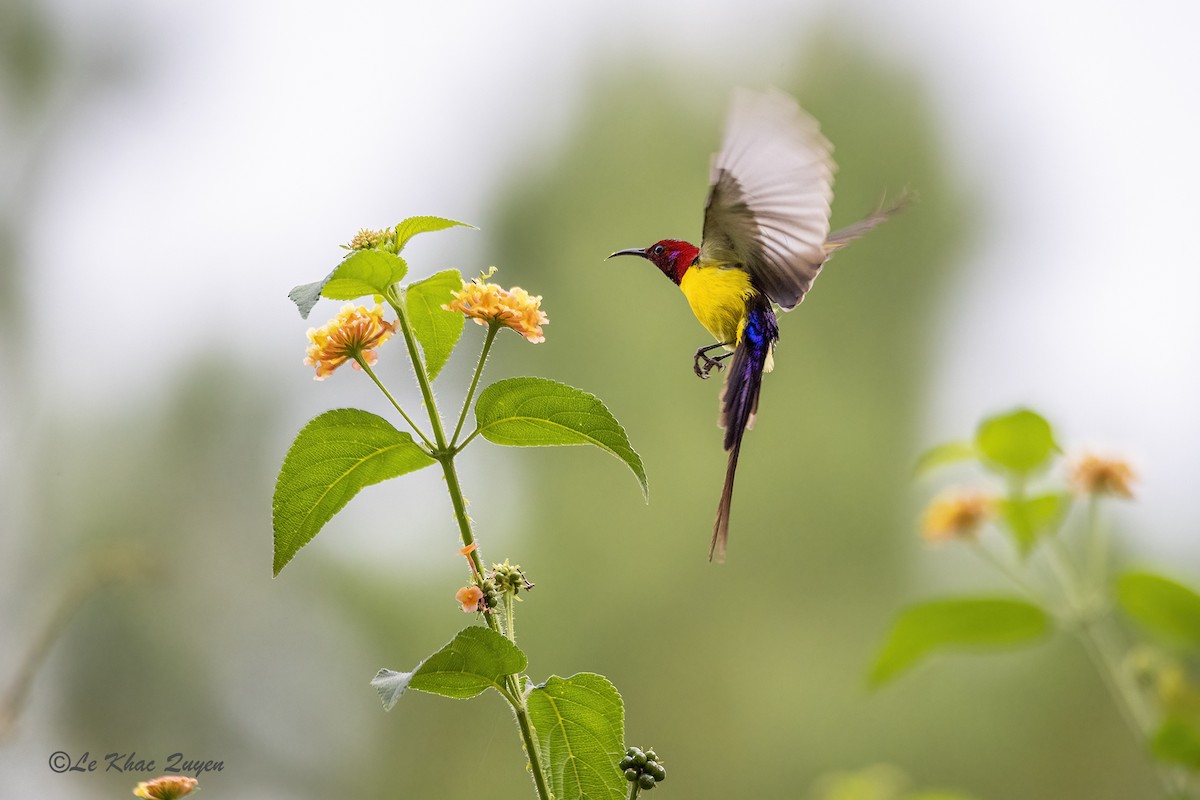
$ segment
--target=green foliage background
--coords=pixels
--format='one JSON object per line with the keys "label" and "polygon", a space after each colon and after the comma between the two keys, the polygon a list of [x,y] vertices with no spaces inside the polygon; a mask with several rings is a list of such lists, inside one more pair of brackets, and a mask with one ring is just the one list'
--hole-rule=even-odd
{"label": "green foliage background", "polygon": [[[580,112],[561,145],[515,153],[483,233],[487,259],[544,300],[552,322],[543,346],[507,341],[495,351],[490,377],[531,372],[598,392],[624,425],[651,479],[648,507],[619,462],[578,449],[508,450],[488,461],[520,495],[503,507],[469,475],[467,489],[487,559],[520,561],[537,585],[522,607],[521,642],[535,671],[603,673],[623,692],[629,742],[654,746],[670,766],[669,797],[797,797],[827,772],[889,761],[927,785],[954,787],[981,798],[1133,797],[1154,784],[1081,652],[1063,643],[1009,656],[945,658],[874,694],[865,687],[872,655],[899,606],[948,586],[973,587],[992,581],[952,553],[927,555],[915,538],[911,460],[923,447],[914,428],[924,402],[941,291],[971,228],[971,195],[949,177],[925,96],[900,68],[876,60],[836,29],[796,37],[805,61],[778,81],[821,121],[839,160],[833,225],[849,223],[905,184],[921,192],[921,205],[836,257],[802,307],[784,318],[776,370],[765,383],[759,422],[744,445],[727,565],[711,566],[705,557],[724,464],[716,418],[718,385],[695,380],[689,356],[706,338],[675,288],[643,263],[601,260],[615,249],[699,234],[708,155],[718,144],[727,76],[686,76],[649,61],[603,70],[581,92]],[[529,791],[517,737],[498,697],[459,702],[415,695],[385,716],[367,682],[380,664],[411,664],[442,644],[465,620],[451,598],[464,577],[447,502],[437,524],[414,534],[446,552],[436,561],[379,560],[369,569],[335,557],[337,527],[273,582],[269,512],[273,478],[290,434],[303,420],[276,369],[222,362],[181,364],[176,389],[163,403],[73,416],[47,411],[29,431],[6,430],[10,498],[21,492],[20,579],[4,589],[7,654],[26,642],[70,573],[94,553],[124,548],[150,565],[140,579],[101,591],[72,624],[39,678],[17,740],[0,749],[0,786],[45,785],[65,798],[124,796],[133,783],[127,776],[52,776],[45,768],[46,742],[72,753],[122,748],[224,759],[225,771],[200,779],[211,797],[524,797]],[[3,286],[21,285],[11,214],[3,230]],[[373,525],[381,537],[405,529],[411,512],[399,506]],[[36,398],[16,380],[4,387],[9,408],[30,410]],[[303,323],[296,320],[296,350],[255,356],[280,366],[299,362]],[[421,263],[412,257],[413,277],[470,264]],[[459,355],[442,378],[461,381],[473,356]],[[397,219],[419,209],[381,209]]]}

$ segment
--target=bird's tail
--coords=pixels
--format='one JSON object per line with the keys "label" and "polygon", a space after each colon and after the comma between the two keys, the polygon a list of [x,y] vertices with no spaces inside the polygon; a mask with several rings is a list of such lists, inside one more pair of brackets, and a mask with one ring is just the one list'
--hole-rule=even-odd
{"label": "bird's tail", "polygon": [[709,557],[723,562],[725,556],[734,481],[743,435],[756,413],[764,369],[778,336],[777,322],[769,301],[765,296],[755,295],[748,302],[747,321],[732,358],[722,390],[720,424],[725,430],[724,447],[729,454],[725,479],[716,517]]}

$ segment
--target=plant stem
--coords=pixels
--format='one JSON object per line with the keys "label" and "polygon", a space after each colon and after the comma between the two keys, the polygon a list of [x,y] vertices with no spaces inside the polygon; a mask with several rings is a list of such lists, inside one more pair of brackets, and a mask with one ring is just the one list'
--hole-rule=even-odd
{"label": "plant stem", "polygon": [[[1153,727],[1152,713],[1146,706],[1138,689],[1122,666],[1120,647],[1111,637],[1095,607],[1089,608],[1080,594],[1078,579],[1072,567],[1065,547],[1057,537],[1050,537],[1047,543],[1048,558],[1052,570],[1063,590],[1072,628],[1100,676],[1121,716],[1138,741],[1143,743],[1149,741]],[[1176,797],[1181,787],[1175,777],[1163,765],[1155,764],[1155,772],[1170,797]]]}
{"label": "plant stem", "polygon": [[518,688],[517,695],[521,702],[514,709],[529,761],[536,789],[540,798],[544,800],[551,800],[552,796],[540,765],[537,745],[533,737],[533,729],[528,717],[527,709],[524,700],[524,695],[520,693]]}
{"label": "plant stem", "polygon": [[475,437],[479,435],[481,429],[477,427],[474,431],[455,448],[455,454],[462,451]]}
{"label": "plant stem", "polygon": [[470,405],[475,393],[478,383],[483,372],[487,356],[500,326],[499,322],[493,321],[488,325],[488,330],[478,363],[458,420],[450,441],[452,449],[455,446],[469,410]]}
{"label": "plant stem", "polygon": [[[474,538],[454,460],[457,451],[448,445],[441,419],[437,409],[429,377],[421,358],[406,310],[392,288],[386,298],[397,316],[409,353],[414,372],[422,394],[434,437],[433,455],[441,464],[464,546],[475,544]],[[513,707],[524,744],[539,800],[552,800],[542,767],[532,725],[529,720],[524,695],[521,691],[518,679],[514,674],[504,677],[508,692],[505,696]],[[477,574],[484,575],[483,564],[478,547],[474,547],[468,556]],[[494,631],[501,633],[495,613],[484,613],[486,625]]]}
{"label": "plant stem", "polygon": [[356,360],[362,369],[374,382],[409,425],[425,443],[427,447],[431,450],[435,449],[434,445],[424,433],[402,408],[397,401],[380,380],[367,362],[360,356],[356,356]]}
{"label": "plant stem", "polygon": [[1099,506],[1098,496],[1090,495],[1087,501],[1087,507],[1088,567],[1088,573],[1092,591],[1099,597],[1104,596],[1107,566],[1107,538],[1104,534],[1100,523]]}
{"label": "plant stem", "polygon": [[631,783],[631,788],[628,800],[636,800],[640,792],[640,787],[639,782],[635,781]]}
{"label": "plant stem", "polygon": [[991,549],[986,546],[977,538],[970,539],[970,544],[977,554],[995,568],[1036,602],[1044,603],[1044,599],[1036,589],[1020,575],[1021,574]]}
{"label": "plant stem", "polygon": [[507,594],[505,601],[506,621],[505,628],[505,632],[510,641],[515,642],[515,619],[514,606],[516,599],[513,595]]}

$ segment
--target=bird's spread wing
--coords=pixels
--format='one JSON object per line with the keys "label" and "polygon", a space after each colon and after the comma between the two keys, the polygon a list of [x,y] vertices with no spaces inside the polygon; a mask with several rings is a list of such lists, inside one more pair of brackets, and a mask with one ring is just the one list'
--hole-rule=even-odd
{"label": "bird's spread wing", "polygon": [[820,132],[818,123],[784,93],[772,89],[764,93],[736,90],[721,150],[713,160],[710,193],[707,201],[700,258],[702,263],[737,264],[749,271],[756,286],[783,309],[791,309],[803,299],[826,258],[825,243],[828,232],[834,165],[831,145]]}

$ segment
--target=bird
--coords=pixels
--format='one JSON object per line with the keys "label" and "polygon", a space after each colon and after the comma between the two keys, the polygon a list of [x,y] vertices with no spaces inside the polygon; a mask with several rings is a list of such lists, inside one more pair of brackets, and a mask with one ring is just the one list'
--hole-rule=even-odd
{"label": "bird", "polygon": [[823,266],[835,252],[883,222],[909,203],[913,196],[905,190],[894,203],[881,203],[859,222],[830,234],[830,216],[835,165],[832,146],[822,133],[818,122],[789,95],[777,89],[736,89],[733,94],[721,147],[712,159],[700,246],[678,239],[663,239],[647,247],[618,250],[607,257],[638,256],[651,262],[681,289],[695,317],[717,342],[697,349],[692,362],[696,376],[703,378],[728,366],[719,401],[727,467],[710,543],[709,560],[725,560],[735,474],[745,431],[754,425],[764,373],[772,371],[779,330],[776,309],[789,312],[803,300]]}

